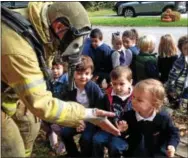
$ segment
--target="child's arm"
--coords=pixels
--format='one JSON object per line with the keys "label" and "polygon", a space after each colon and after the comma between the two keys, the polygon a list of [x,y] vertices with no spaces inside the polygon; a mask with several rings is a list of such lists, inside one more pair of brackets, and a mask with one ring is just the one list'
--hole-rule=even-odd
{"label": "child's arm", "polygon": [[119,52],[115,51],[112,53],[111,61],[112,59],[112,65],[114,69],[115,67],[120,65],[120,61],[119,60],[120,56]]}

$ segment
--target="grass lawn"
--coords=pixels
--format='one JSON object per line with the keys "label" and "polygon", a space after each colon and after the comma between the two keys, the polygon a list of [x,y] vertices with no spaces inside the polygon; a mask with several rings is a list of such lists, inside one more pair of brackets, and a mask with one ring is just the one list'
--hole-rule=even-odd
{"label": "grass lawn", "polygon": [[107,9],[102,9],[102,10],[90,12],[89,10],[88,13],[89,17],[101,16],[112,15],[116,15],[116,14],[113,10]]}
{"label": "grass lawn", "polygon": [[[178,26],[183,27],[187,27],[188,25],[188,19],[186,18],[181,18],[181,20],[180,21],[172,22],[161,22],[159,16],[147,17],[140,16],[133,18],[125,18],[122,16],[116,16],[115,17],[116,13],[110,10],[99,10],[101,11],[89,12],[88,12],[90,20],[91,20],[92,25],[96,25],[113,26],[164,26],[172,26],[176,27]],[[113,15],[109,17],[104,17],[108,15]]]}

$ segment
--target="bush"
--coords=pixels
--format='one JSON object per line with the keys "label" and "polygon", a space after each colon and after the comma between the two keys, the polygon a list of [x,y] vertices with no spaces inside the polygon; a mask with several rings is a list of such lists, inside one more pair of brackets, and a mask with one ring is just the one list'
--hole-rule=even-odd
{"label": "bush", "polygon": [[105,2],[97,1],[99,2],[93,1],[81,1],[80,3],[83,5],[86,10],[91,11],[99,11],[97,10],[108,8],[108,9],[113,7],[114,3],[115,2]]}

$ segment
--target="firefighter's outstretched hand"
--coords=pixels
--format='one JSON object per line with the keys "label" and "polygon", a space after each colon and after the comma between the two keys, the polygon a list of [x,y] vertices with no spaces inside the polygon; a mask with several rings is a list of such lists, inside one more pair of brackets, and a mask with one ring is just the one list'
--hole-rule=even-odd
{"label": "firefighter's outstretched hand", "polygon": [[114,113],[105,111],[104,110],[96,109],[95,110],[95,116],[100,118],[102,118],[97,121],[95,121],[95,124],[105,131],[106,131],[113,134],[113,135],[117,136],[121,135],[119,129],[118,129],[106,118],[109,117],[114,117],[115,115]]}

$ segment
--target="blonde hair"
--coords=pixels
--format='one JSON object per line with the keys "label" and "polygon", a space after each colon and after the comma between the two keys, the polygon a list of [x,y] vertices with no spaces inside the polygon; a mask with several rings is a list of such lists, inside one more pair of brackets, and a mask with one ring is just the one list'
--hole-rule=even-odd
{"label": "blonde hair", "polygon": [[154,37],[149,35],[145,35],[145,36],[140,37],[138,41],[138,47],[140,48],[140,52],[148,53],[152,53],[155,47],[155,42]]}
{"label": "blonde hair", "polygon": [[152,96],[153,103],[152,106],[154,106],[155,109],[159,111],[161,107],[165,104],[166,98],[166,94],[165,89],[163,85],[160,81],[153,79],[145,79],[147,80],[143,80],[139,82],[135,85],[134,90],[137,90],[138,89],[142,91],[143,92],[149,92]]}
{"label": "blonde hair", "polygon": [[116,67],[111,71],[110,76],[111,80],[117,80],[119,77],[124,76],[127,80],[131,82],[132,80],[132,72],[130,68],[126,66],[118,66]]}
{"label": "blonde hair", "polygon": [[167,34],[163,36],[161,36],[161,37],[159,45],[158,52],[160,57],[170,57],[176,55],[177,55],[177,49],[174,39],[171,34]]}

